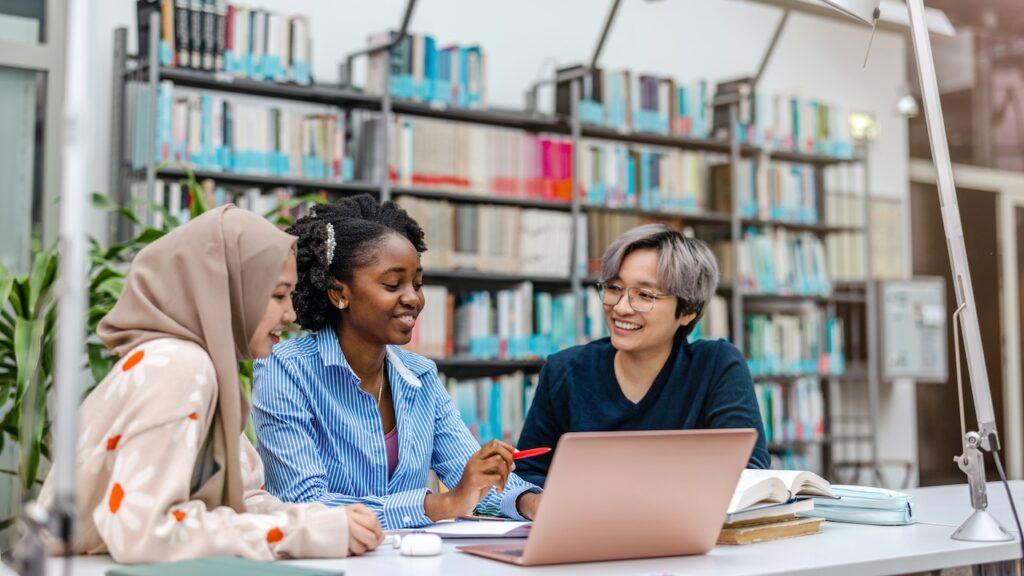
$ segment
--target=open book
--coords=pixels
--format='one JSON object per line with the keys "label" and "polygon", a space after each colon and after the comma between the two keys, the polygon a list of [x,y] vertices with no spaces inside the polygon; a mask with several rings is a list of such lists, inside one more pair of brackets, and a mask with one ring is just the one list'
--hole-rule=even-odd
{"label": "open book", "polygon": [[760,505],[785,503],[800,496],[823,496],[836,499],[828,482],[814,473],[805,471],[771,470],[762,470],[746,469],[742,473],[728,510],[730,514]]}

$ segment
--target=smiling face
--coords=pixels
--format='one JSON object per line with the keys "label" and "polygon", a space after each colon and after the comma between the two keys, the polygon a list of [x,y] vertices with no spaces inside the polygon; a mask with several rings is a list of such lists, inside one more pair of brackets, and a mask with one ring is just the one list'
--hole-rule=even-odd
{"label": "smiling face", "polygon": [[622,296],[616,305],[604,305],[606,322],[614,349],[626,352],[646,352],[672,345],[676,330],[694,320],[695,314],[676,315],[677,297],[655,298],[651,311],[639,312],[633,309],[626,294],[627,289],[638,288],[642,294],[665,295],[665,291],[659,284],[657,271],[660,254],[656,249],[636,249],[625,257],[620,267],[618,275],[608,281],[607,285],[617,287]]}
{"label": "smiling face", "polygon": [[369,263],[356,269],[349,282],[339,282],[339,289],[329,292],[334,307],[343,306],[340,316],[341,330],[346,331],[350,329],[366,341],[380,345],[404,345],[410,341],[417,318],[425,303],[422,290],[423,272],[419,254],[409,240],[396,233],[389,233],[372,249],[376,252]]}
{"label": "smiling face", "polygon": [[293,252],[286,260],[261,320],[249,342],[249,350],[254,358],[262,358],[270,355],[273,346],[279,342],[281,333],[292,323],[297,319],[292,302],[292,296],[297,280],[296,256]]}

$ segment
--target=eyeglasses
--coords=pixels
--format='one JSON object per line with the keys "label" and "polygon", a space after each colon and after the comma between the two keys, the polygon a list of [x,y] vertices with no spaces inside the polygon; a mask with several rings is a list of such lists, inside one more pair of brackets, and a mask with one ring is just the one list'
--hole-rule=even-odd
{"label": "eyeglasses", "polygon": [[624,294],[627,296],[629,304],[634,311],[641,312],[647,312],[652,311],[659,299],[671,298],[674,296],[654,292],[648,289],[637,287],[626,288],[616,283],[598,283],[597,287],[599,295],[604,305],[614,307],[620,302]]}

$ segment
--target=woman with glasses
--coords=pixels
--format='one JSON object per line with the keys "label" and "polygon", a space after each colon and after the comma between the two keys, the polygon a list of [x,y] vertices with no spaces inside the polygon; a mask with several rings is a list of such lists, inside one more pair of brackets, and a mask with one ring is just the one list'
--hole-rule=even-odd
{"label": "woman with glasses", "polygon": [[[754,387],[743,355],[725,340],[688,342],[688,337],[715,291],[719,277],[716,259],[704,241],[688,238],[664,224],[650,224],[631,229],[611,244],[603,255],[599,291],[610,336],[551,355],[540,375],[538,387],[518,443],[520,449],[555,445],[565,432],[594,431],[753,428],[760,433],[747,467],[767,468],[770,463]],[[543,487],[553,454],[517,462],[516,472],[525,480]]]}

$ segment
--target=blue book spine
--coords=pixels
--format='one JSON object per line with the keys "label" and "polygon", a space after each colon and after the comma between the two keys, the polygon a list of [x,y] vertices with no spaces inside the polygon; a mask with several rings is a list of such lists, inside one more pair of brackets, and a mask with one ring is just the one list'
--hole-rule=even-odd
{"label": "blue book spine", "polygon": [[423,59],[423,79],[420,88],[419,96],[423,101],[428,102],[433,101],[436,82],[438,77],[438,57],[435,40],[431,35],[425,35],[423,43],[424,48]]}

